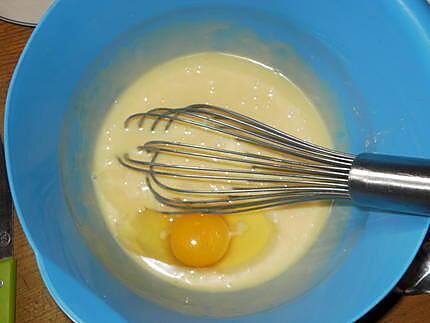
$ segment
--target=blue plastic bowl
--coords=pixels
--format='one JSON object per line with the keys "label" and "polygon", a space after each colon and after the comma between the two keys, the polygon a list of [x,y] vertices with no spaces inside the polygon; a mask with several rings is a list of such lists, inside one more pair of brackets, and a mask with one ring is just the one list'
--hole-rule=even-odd
{"label": "blue plastic bowl", "polygon": [[[79,143],[86,142],[85,131],[79,128],[80,110],[70,112],[76,102],[76,90],[82,87],[94,67],[100,71],[109,67],[109,51],[120,48],[121,55],[134,50],[137,43],[122,41],[139,34],[139,30],[153,31],[167,21],[201,24],[211,20],[254,33],[264,40],[288,43],[333,94],[346,130],[350,150],[355,153],[365,150],[426,157],[430,157],[428,130],[430,91],[430,32],[430,10],[424,1],[407,2],[397,1],[371,2],[347,1],[239,1],[163,1],[153,2],[131,1],[75,1],[57,1],[35,30],[18,64],[8,93],[5,123],[5,145],[9,179],[20,222],[34,251],[43,279],[57,303],[76,322],[212,322],[213,319],[185,315],[159,306],[138,295],[118,279],[115,270],[107,269],[106,261],[97,256],[97,250],[88,248],[88,235],[97,238],[97,230],[83,234],[79,215],[74,214],[69,206],[63,183],[64,167],[61,159],[65,150],[72,154],[79,149],[62,141],[63,128],[73,128]],[[429,224],[428,218],[382,213],[351,208],[351,219],[362,219],[360,230],[350,231],[346,225],[344,240],[355,234],[350,250],[315,287],[277,307],[248,316],[218,319],[224,322],[342,322],[355,320],[364,314],[392,289],[409,265],[421,243]],[[228,33],[222,35],[207,48],[199,48],[197,40],[190,50],[226,50],[235,52],[235,48],[222,48],[221,43]],[[160,60],[188,52],[179,46],[176,53],[160,52]],[[117,92],[128,82],[124,79],[124,84],[105,84]],[[75,119],[66,119],[71,112]]]}

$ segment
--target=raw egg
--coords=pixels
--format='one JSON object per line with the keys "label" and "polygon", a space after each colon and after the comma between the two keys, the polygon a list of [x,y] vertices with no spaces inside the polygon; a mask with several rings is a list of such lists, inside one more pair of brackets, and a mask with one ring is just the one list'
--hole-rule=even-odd
{"label": "raw egg", "polygon": [[191,267],[205,267],[213,265],[219,262],[227,252],[230,240],[229,228],[222,216],[216,215],[210,215],[190,214],[183,216],[175,221],[172,226],[170,236],[170,247],[175,258],[185,265]]}

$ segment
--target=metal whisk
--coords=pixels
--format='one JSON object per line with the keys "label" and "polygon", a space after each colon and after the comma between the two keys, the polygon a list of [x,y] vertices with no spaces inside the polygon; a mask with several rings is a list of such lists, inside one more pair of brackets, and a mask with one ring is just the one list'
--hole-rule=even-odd
{"label": "metal whisk", "polygon": [[[203,104],[197,104],[179,108],[159,108],[129,116],[123,125],[127,128],[133,125],[142,128],[145,120],[152,120],[150,131],[162,126],[167,132],[174,122],[198,128],[229,139],[245,143],[255,150],[248,152],[183,142],[155,140],[146,142],[136,150],[150,153],[151,158],[147,160],[127,154],[117,158],[123,166],[146,173],[148,187],[159,202],[172,208],[168,213],[232,213],[249,211],[307,201],[345,199],[350,199],[357,205],[417,214],[430,215],[430,160],[365,153],[357,156],[321,147],[297,138],[247,116],[224,108]],[[210,166],[190,165],[182,161],[192,159],[209,163]],[[196,188],[190,184],[196,182],[204,184],[202,188]],[[216,189],[208,189],[211,183],[217,183]]]}

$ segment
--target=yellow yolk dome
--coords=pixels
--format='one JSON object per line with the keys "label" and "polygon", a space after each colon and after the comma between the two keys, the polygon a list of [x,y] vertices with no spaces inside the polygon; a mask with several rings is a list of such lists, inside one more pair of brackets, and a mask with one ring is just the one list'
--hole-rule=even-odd
{"label": "yellow yolk dome", "polygon": [[203,267],[210,266],[217,263],[225,254],[228,248],[230,240],[228,224],[220,215],[210,215],[188,214],[174,221],[170,235],[170,245],[173,255],[182,263],[187,266],[194,267]]}

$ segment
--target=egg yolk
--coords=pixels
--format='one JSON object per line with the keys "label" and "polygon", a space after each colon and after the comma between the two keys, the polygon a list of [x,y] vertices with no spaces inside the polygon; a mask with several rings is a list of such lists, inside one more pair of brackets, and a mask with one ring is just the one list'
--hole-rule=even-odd
{"label": "egg yolk", "polygon": [[170,235],[170,244],[171,250],[176,259],[185,265],[191,267],[205,267],[213,265],[222,259],[228,249],[230,240],[229,227],[225,220],[220,215],[206,215],[191,214],[185,215],[174,221],[172,227]]}

